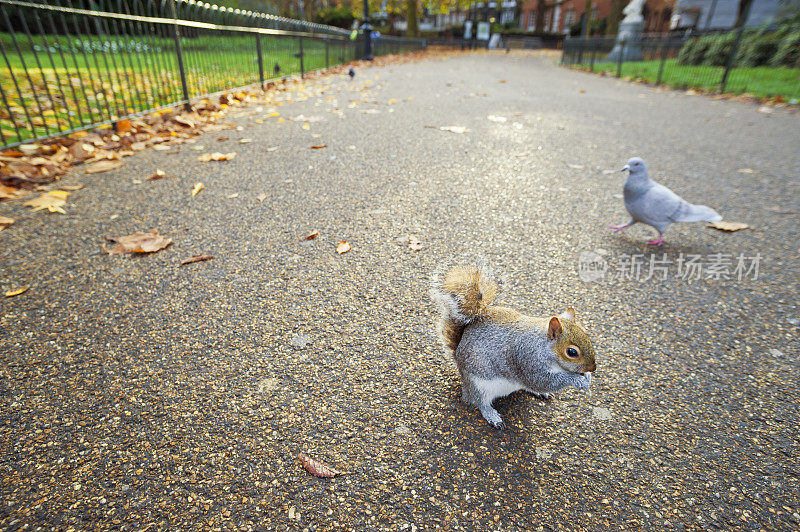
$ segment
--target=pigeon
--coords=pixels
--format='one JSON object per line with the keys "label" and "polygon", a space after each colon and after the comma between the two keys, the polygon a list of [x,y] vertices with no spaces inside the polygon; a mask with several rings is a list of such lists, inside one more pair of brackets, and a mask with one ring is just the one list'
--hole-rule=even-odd
{"label": "pigeon", "polygon": [[659,234],[658,239],[647,241],[651,245],[661,246],[663,242],[663,233],[670,224],[677,222],[695,222],[699,221],[716,222],[722,220],[722,216],[709,207],[702,205],[694,205],[687,202],[668,188],[648,178],[647,168],[644,161],[639,157],[630,158],[621,171],[629,171],[623,190],[623,195],[625,206],[631,216],[629,221],[624,225],[614,225],[608,226],[618,232],[622,231],[638,222],[649,225],[656,229]]}
{"label": "pigeon", "polygon": [[275,75],[279,74],[281,70],[281,68],[278,62],[276,62],[273,69]]}
{"label": "pigeon", "polygon": [[352,80],[354,78],[356,74],[354,69],[351,67],[350,66],[348,73],[348,74]]}

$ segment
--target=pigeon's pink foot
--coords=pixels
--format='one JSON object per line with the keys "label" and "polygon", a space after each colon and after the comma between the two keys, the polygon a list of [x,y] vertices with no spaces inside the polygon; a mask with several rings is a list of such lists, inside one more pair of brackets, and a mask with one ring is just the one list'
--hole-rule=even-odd
{"label": "pigeon's pink foot", "polygon": [[648,241],[648,244],[651,245],[661,246],[663,243],[663,239],[662,235],[659,235],[659,238],[655,240],[652,240]]}
{"label": "pigeon's pink foot", "polygon": [[626,228],[630,226],[626,225],[618,226],[616,225],[609,225],[608,227],[612,229],[616,232],[622,232],[624,233]]}

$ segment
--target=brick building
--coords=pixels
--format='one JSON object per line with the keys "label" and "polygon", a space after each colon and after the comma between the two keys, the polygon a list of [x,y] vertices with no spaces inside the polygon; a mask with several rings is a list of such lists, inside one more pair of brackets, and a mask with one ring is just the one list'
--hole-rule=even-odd
{"label": "brick building", "polygon": [[[547,0],[545,6],[544,31],[563,34],[568,33],[571,25],[576,22],[581,20],[587,7],[588,0]],[[645,19],[645,32],[658,33],[668,31],[676,0],[647,0],[643,10],[643,15]],[[520,24],[521,29],[533,31],[535,27],[536,15],[536,9],[539,4],[538,0],[527,0],[521,5]],[[591,12],[589,20],[596,21],[607,19],[612,13],[614,0],[592,0],[591,5]]]}

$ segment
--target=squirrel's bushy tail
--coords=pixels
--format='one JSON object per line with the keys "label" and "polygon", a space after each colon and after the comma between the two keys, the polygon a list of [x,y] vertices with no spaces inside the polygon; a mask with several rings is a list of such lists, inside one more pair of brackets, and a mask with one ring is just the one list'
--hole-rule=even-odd
{"label": "squirrel's bushy tail", "polygon": [[460,341],[465,327],[471,322],[484,316],[499,294],[500,286],[492,269],[484,264],[470,264],[441,269],[434,273],[432,285],[430,292],[431,297],[441,310],[440,331],[443,342],[451,351],[455,351]]}

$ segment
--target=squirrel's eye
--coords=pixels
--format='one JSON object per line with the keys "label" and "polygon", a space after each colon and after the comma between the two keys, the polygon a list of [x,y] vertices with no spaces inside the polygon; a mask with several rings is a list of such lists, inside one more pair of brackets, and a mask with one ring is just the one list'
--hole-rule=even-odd
{"label": "squirrel's eye", "polygon": [[580,356],[580,354],[578,350],[574,347],[568,347],[566,351],[566,355],[571,358],[576,358]]}

